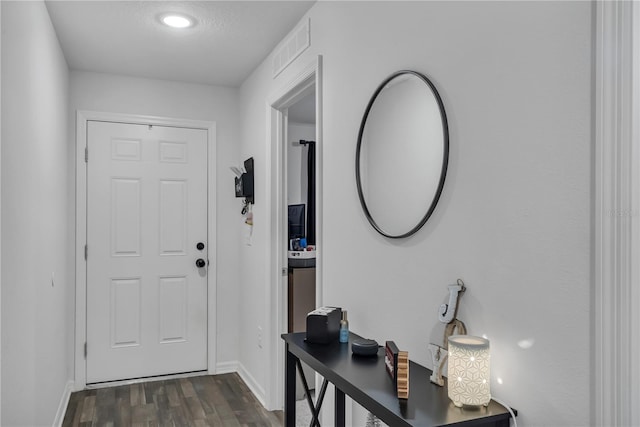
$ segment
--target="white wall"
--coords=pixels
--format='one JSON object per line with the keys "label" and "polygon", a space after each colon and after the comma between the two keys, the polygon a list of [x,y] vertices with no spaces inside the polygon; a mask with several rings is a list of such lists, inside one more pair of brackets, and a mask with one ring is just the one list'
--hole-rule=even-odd
{"label": "white wall", "polygon": [[217,149],[217,234],[218,238],[217,259],[212,261],[217,279],[217,313],[213,313],[217,318],[217,364],[234,363],[238,357],[238,332],[237,327],[238,297],[240,214],[240,203],[235,199],[233,175],[228,166],[240,164],[238,124],[238,90],[233,88],[175,82],[79,71],[71,71],[70,107],[73,120],[70,124],[75,139],[75,111],[86,110],[200,120],[216,121],[216,137]]}
{"label": "white wall", "polygon": [[[271,207],[261,200],[270,176],[264,102],[317,54],[323,54],[323,266],[323,303],[348,308],[352,331],[380,340],[393,339],[419,363],[430,366],[427,344],[442,340],[442,329],[437,322],[437,309],[447,296],[447,286],[461,277],[468,286],[458,314],[473,335],[487,334],[492,344],[492,394],[518,409],[520,425],[590,425],[591,308],[592,132],[592,4],[587,2],[479,2],[318,2],[311,10],[311,47],[274,81],[268,57],[241,87],[242,154],[256,157],[256,203],[253,247],[241,247],[241,256],[253,266],[241,274],[241,361],[263,389],[267,386],[266,354],[255,343],[255,330],[266,323],[268,240],[268,225],[260,220]],[[359,205],[354,176],[355,148],[359,124],[370,95],[386,76],[399,69],[413,69],[429,76],[441,93],[449,120],[451,143],[449,170],[442,197],[431,219],[414,237],[397,241],[384,239],[371,228]],[[529,349],[518,345],[523,339],[534,343]]]}
{"label": "white wall", "polygon": [[67,249],[68,229],[67,179],[70,163],[67,158],[68,69],[43,2],[2,2],[2,156],[2,350],[2,426],[39,426],[52,424],[70,374],[67,370],[67,360],[74,357],[67,345],[67,314],[70,309],[67,296],[73,292],[73,277],[69,274]]}

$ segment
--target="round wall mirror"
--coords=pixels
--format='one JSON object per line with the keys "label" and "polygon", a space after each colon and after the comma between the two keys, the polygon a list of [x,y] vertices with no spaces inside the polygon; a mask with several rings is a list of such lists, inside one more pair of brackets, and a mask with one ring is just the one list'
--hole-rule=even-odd
{"label": "round wall mirror", "polygon": [[366,108],[359,131],[356,153],[356,178],[359,197],[366,216],[373,227],[381,234],[390,238],[408,237],[420,229],[432,214],[441,194],[447,170],[449,146],[447,119],[442,101],[436,89],[430,80],[420,73],[404,70],[392,74],[378,86]]}

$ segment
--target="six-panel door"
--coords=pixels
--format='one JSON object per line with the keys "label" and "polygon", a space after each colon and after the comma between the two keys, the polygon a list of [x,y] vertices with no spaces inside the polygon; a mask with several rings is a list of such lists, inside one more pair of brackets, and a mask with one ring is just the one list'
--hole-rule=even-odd
{"label": "six-panel door", "polygon": [[[203,370],[207,369],[207,266],[197,267],[197,259],[207,260],[207,130],[91,121],[88,124],[87,207],[87,383],[93,383]],[[204,249],[198,249],[198,243],[204,243]]]}

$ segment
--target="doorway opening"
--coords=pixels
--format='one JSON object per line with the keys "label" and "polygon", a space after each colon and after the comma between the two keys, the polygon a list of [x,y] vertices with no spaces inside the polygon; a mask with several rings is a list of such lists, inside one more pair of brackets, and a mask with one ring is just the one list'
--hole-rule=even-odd
{"label": "doorway opening", "polygon": [[[309,210],[315,218],[311,223],[311,229],[315,224],[315,237],[311,236],[313,240],[315,266],[313,275],[310,268],[304,269],[306,288],[302,293],[307,305],[312,304],[316,306],[322,304],[322,124],[321,55],[311,61],[282,89],[268,100],[268,133],[270,137],[270,182],[268,199],[271,229],[270,234],[270,278],[266,292],[270,299],[267,316],[269,320],[267,336],[269,374],[265,400],[267,409],[278,410],[284,407],[284,345],[280,335],[289,331],[289,247],[300,255],[310,251],[302,251],[301,239],[309,239]],[[295,249],[289,235],[289,205],[293,205],[292,216],[296,213],[295,205],[303,205],[305,211],[303,228],[299,222],[292,227]],[[313,145],[315,172],[309,180],[308,167],[310,145]],[[309,207],[308,193],[315,182],[315,209]],[[307,317],[303,303],[295,303],[299,313],[298,322]],[[315,279],[314,287],[311,291],[309,286]],[[302,229],[305,237],[294,237],[297,233],[302,236]],[[300,140],[313,142],[300,144]],[[307,165],[303,172],[302,163]],[[298,218],[302,218],[298,209]]]}
{"label": "doorway opening", "polygon": [[[95,170],[98,153],[88,151],[89,124],[94,123],[117,123],[135,127],[141,131],[176,131],[189,128],[201,136],[200,148],[206,160],[202,168],[205,182],[201,182],[204,205],[197,209],[203,213],[201,234],[196,237],[209,245],[206,253],[196,248],[191,240],[179,238],[173,238],[182,236],[183,210],[166,211],[162,219],[166,223],[169,219],[178,225],[161,229],[175,232],[158,236],[168,249],[181,245],[192,254],[216,260],[216,168],[216,126],[214,122],[112,113],[78,111],[76,134],[76,262],[75,380],[74,390],[84,389],[90,382],[100,383],[112,379],[88,375],[87,354],[97,349],[88,345],[90,313],[87,260],[98,255],[97,248],[89,248],[89,205],[88,192],[90,177],[87,170],[90,163]],[[202,278],[206,291],[202,309],[209,313],[202,325],[201,344],[203,357],[196,369],[215,373],[216,363],[216,309],[216,282],[215,265]],[[110,280],[111,290],[107,303],[126,312],[129,318],[136,320],[138,303],[130,304],[130,299],[119,290],[135,290],[140,280],[130,278],[128,282],[120,280]],[[176,347],[184,341],[180,335],[182,330],[171,330],[187,312],[179,306],[168,304],[163,316],[170,321],[162,323],[166,337],[163,343],[166,347]],[[135,187],[140,180],[135,177],[124,179],[120,175],[108,185],[119,190],[134,189],[129,192],[118,192],[121,198],[111,199],[120,202],[121,210],[129,210],[133,206],[142,206]],[[111,138],[106,148],[112,150],[102,157],[111,158],[121,156],[137,157],[141,150],[133,149],[140,145],[135,138]],[[167,273],[162,279],[163,283],[164,301],[174,300],[174,296],[185,295],[181,280],[173,280],[178,276]],[[135,348],[137,328],[127,329],[124,325],[119,329],[110,324],[108,330],[121,332],[116,338],[117,344],[125,350]],[[173,196],[178,197],[185,181],[173,176],[164,178],[160,200],[168,200]],[[163,140],[162,149],[154,150],[166,162],[176,162],[180,159],[174,154],[184,152],[189,147]],[[149,373],[143,372],[141,376],[170,374],[174,371],[185,371],[182,367],[171,369],[161,368],[157,372]],[[137,244],[138,239],[130,239],[131,233],[122,231],[123,238],[117,241],[123,244]],[[198,274],[205,273],[195,263],[190,269],[198,269]],[[142,222],[137,220],[126,223],[133,226]],[[113,222],[109,221],[111,231],[122,228],[113,228]],[[121,378],[139,376],[135,375],[124,374]],[[106,209],[113,215],[118,210]],[[112,237],[101,240],[116,241]],[[126,254],[132,259],[137,254]],[[143,294],[130,292],[135,297]],[[128,219],[129,212],[121,218]],[[132,195],[129,199],[123,198],[128,194]],[[169,140],[180,138],[163,138]]]}
{"label": "doorway opening", "polygon": [[[287,258],[288,276],[286,306],[287,328],[286,332],[304,332],[306,328],[306,315],[316,308],[316,254],[318,249],[316,239],[316,193],[315,189],[316,179],[316,95],[314,90],[287,109],[286,166],[287,220],[288,225],[287,236],[288,247]],[[300,373],[297,373],[297,401],[305,398]],[[313,378],[315,372],[302,362],[305,378]],[[314,390],[314,385],[312,381],[309,386]]]}

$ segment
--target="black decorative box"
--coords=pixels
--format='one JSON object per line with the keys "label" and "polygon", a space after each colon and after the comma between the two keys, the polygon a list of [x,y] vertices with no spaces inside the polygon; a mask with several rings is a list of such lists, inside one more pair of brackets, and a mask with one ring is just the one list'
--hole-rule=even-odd
{"label": "black decorative box", "polygon": [[339,339],[341,312],[341,308],[335,307],[320,307],[308,314],[306,320],[306,341],[309,343],[326,344],[340,340]]}

